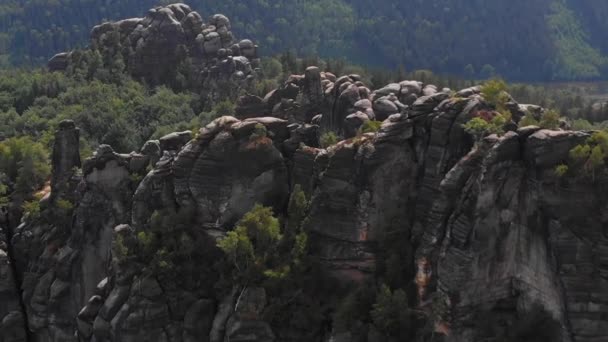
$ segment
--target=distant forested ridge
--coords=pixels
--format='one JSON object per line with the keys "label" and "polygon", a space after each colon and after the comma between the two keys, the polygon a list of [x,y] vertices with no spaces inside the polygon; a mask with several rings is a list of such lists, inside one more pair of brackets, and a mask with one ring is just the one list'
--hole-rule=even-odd
{"label": "distant forested ridge", "polygon": [[[233,29],[237,35],[257,37],[263,55],[275,54],[290,50],[301,56],[343,57],[354,63],[388,68],[425,69],[472,78],[488,77],[498,74],[514,80],[590,80],[608,78],[608,40],[604,39],[608,31],[608,2],[601,0],[424,0],[399,1],[393,0],[259,0],[239,1],[235,0],[213,1],[191,0],[185,2],[205,16],[221,12],[233,19]],[[55,53],[87,44],[90,28],[101,21],[128,17],[139,16],[152,6],[160,3],[156,0],[2,0],[0,4],[0,65],[40,65]],[[161,4],[173,2],[164,0]]]}

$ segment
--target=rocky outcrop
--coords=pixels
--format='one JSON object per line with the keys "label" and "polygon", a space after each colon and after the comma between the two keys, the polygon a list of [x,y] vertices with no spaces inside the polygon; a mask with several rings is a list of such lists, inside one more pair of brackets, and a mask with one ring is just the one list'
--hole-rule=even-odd
{"label": "rocky outcrop", "polygon": [[[238,117],[226,116],[216,119],[193,136],[190,132],[176,132],[145,144],[140,153],[118,154],[104,144],[79,168],[78,131],[72,122],[62,122],[56,135],[53,156],[52,197],[39,217],[27,216],[8,242],[0,243],[0,311],[3,339],[22,341],[26,329],[35,341],[137,341],[145,339],[165,341],[392,341],[370,318],[359,320],[345,333],[336,322],[342,300],[352,300],[350,289],[388,281],[397,273],[416,319],[411,328],[411,341],[465,342],[497,339],[575,342],[606,341],[608,247],[605,184],[582,177],[557,177],[554,167],[567,161],[570,149],[586,141],[591,133],[507,125],[507,132],[477,141],[462,128],[470,119],[493,110],[476,87],[455,92],[414,81],[401,81],[371,92],[358,75],[339,77],[312,67],[302,75],[295,75],[262,99],[250,95],[239,100]],[[271,207],[282,224],[287,219],[289,195],[298,184],[310,201],[303,228],[307,235],[307,254],[314,261],[306,272],[318,278],[293,281],[287,296],[271,285],[233,283],[217,266],[225,258],[215,246],[256,203]],[[129,34],[138,27],[168,27],[189,37],[202,35],[203,51],[218,54],[230,37],[228,19],[217,15],[210,21],[215,30],[187,31],[203,25],[182,5],[158,9],[145,19],[118,23]],[[331,128],[349,138],[326,148],[320,148],[320,135]],[[359,128],[369,120],[382,121],[378,132],[362,133]],[[253,54],[255,47],[247,41],[240,47],[242,55]],[[514,111],[533,108],[511,102]]]}
{"label": "rocky outcrop", "polygon": [[[479,313],[484,312],[487,318],[500,315],[507,323],[505,335],[523,313],[530,310],[538,304],[558,324],[552,340],[575,341],[589,341],[606,339],[606,326],[602,319],[602,303],[605,296],[606,280],[601,275],[602,263],[590,261],[603,259],[605,236],[601,237],[605,219],[596,216],[606,204],[606,198],[587,184],[571,184],[565,187],[553,173],[553,166],[566,158],[570,149],[585,140],[586,134],[577,132],[560,132],[541,130],[536,132],[522,131],[508,133],[502,137],[490,137],[453,167],[441,183],[440,195],[433,205],[434,217],[428,221],[426,236],[417,257],[433,260],[434,268],[427,271],[435,280],[438,291],[448,296],[452,304],[452,339],[456,341],[479,340],[487,330],[481,325],[490,324],[487,320],[479,321]],[[586,251],[586,257],[574,255],[582,248]],[[580,267],[587,262],[590,268]],[[596,271],[597,277],[591,275]]]}
{"label": "rocky outcrop", "polygon": [[[215,238],[220,236],[256,203],[274,206],[278,213],[285,205],[289,192],[289,182],[287,165],[280,151],[283,143],[289,136],[287,122],[273,118],[259,118],[241,121],[231,117],[222,117],[201,130],[196,138],[177,150],[167,149],[152,171],[142,180],[132,199],[132,218],[124,218],[124,222],[131,222],[132,226],[118,225],[111,233],[113,244],[105,249],[112,252],[113,260],[104,279],[96,287],[78,315],[78,334],[85,340],[104,338],[114,341],[136,341],[144,337],[172,341],[222,341],[225,335],[227,341],[240,341],[255,336],[254,340],[274,341],[272,328],[258,316],[256,320],[245,307],[249,297],[242,294],[237,305],[233,298],[223,305],[223,293],[213,288],[218,274],[212,269],[216,259]],[[161,276],[151,276],[145,270],[150,268],[149,260],[141,260],[134,256],[119,258],[117,254],[137,251],[141,240],[141,232],[150,232],[159,212],[175,206],[179,207],[178,219],[172,220],[182,239],[186,236],[200,244],[208,246],[180,261],[176,269],[197,273],[187,277],[161,272]],[[183,223],[178,223],[187,215],[188,219]]]}
{"label": "rocky outcrop", "polygon": [[[230,20],[222,14],[217,14],[206,20],[199,14],[184,4],[179,3],[150,9],[143,18],[134,18],[104,23],[93,28],[91,32],[90,50],[104,56],[105,67],[111,70],[125,68],[128,73],[136,79],[142,79],[151,85],[167,85],[180,89],[186,87],[203,90],[209,105],[227,97],[236,97],[239,93],[239,89],[246,89],[256,77],[259,64],[256,45],[249,39],[237,40],[232,33]],[[53,57],[47,65],[51,71],[66,70],[70,66],[78,67],[82,53],[62,53]]]}
{"label": "rocky outcrop", "polygon": [[317,186],[312,197],[312,206],[309,217],[308,229],[313,235],[315,253],[319,255],[338,278],[360,282],[374,272],[376,266],[373,246],[386,238],[386,234],[408,229],[408,222],[411,221],[413,212],[406,209],[415,206],[411,194],[415,191],[416,167],[415,154],[407,142],[413,135],[413,122],[404,116],[397,115],[385,122],[377,135],[370,134],[344,141],[317,156],[315,162],[321,170]]}
{"label": "rocky outcrop", "polygon": [[59,53],[55,55],[48,61],[47,65],[50,71],[61,71],[66,70],[69,64],[70,53],[64,52],[63,53]]}
{"label": "rocky outcrop", "polygon": [[15,342],[27,341],[27,323],[23,306],[20,300],[21,295],[19,289],[17,276],[15,266],[11,257],[7,237],[2,227],[0,227],[0,341]]}
{"label": "rocky outcrop", "polygon": [[[107,70],[123,70],[149,84],[199,90],[203,107],[208,108],[222,98],[238,99],[233,116],[222,116],[196,132],[175,132],[147,142],[139,151],[121,155],[105,144],[81,164],[78,127],[71,121],[61,122],[55,135],[49,196],[40,201],[41,212],[25,216],[18,227],[9,227],[6,212],[0,212],[0,341],[110,341],[225,342],[248,341],[419,341],[472,342],[494,340],[564,342],[596,342],[608,340],[608,202],[604,181],[569,175],[558,177],[554,167],[568,161],[570,149],[588,139],[591,133],[516,126],[528,112],[538,121],[546,109],[509,100],[506,106],[513,116],[501,136],[491,135],[480,140],[467,134],[462,126],[472,118],[496,113],[477,86],[457,91],[413,80],[394,82],[373,91],[359,74],[336,75],[311,65],[262,97],[245,91],[258,74],[257,46],[250,40],[234,39],[229,18],[219,14],[206,19],[182,3],[153,8],[143,17],[102,24],[92,29],[89,56],[101,56]],[[302,218],[307,262],[305,269],[280,292],[276,282],[236,282],[221,265],[228,259],[216,246],[257,203],[271,208],[282,226],[290,225],[289,200],[295,189],[302,189],[308,202]],[[399,308],[413,317],[406,337],[394,337],[369,314],[380,284],[396,285],[407,298],[409,309]],[[88,55],[76,51],[58,54],[49,61],[49,70],[72,70]],[[342,141],[326,147],[327,133],[334,132]],[[339,321],[350,315],[350,327]],[[363,296],[372,287],[372,299]]]}
{"label": "rocky outcrop", "polygon": [[80,136],[79,131],[76,127],[73,121],[62,121],[59,126],[59,130],[56,134],[52,158],[52,167],[53,165],[51,184],[51,197],[54,201],[59,194],[68,194],[73,193],[74,189],[70,189],[76,183],[71,181],[77,170],[81,167],[79,143]]}
{"label": "rocky outcrop", "polygon": [[79,166],[78,131],[71,122],[63,122],[56,133],[53,157],[52,197],[58,200],[46,204],[39,216],[27,217],[15,231],[12,238],[15,264],[21,284],[23,306],[26,312],[30,338],[41,341],[76,341],[74,319],[80,310],[96,292],[98,283],[110,273],[112,231],[117,224],[127,221],[130,213],[132,190],[132,174],[141,173],[147,166],[140,162],[144,157],[138,154],[120,155],[115,153],[110,146],[101,145],[94,155],[83,163],[82,171],[73,169]]}

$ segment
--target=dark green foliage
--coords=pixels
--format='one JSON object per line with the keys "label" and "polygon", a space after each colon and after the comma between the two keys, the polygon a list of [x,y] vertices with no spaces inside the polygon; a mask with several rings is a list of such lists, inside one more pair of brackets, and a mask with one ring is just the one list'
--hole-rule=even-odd
{"label": "dark green foliage", "polygon": [[351,331],[357,322],[371,322],[371,318],[370,314],[376,299],[376,289],[370,284],[365,284],[353,290],[339,302],[334,317],[334,324],[336,331],[341,332]]}
{"label": "dark green foliage", "polygon": [[35,199],[34,200],[23,203],[22,207],[24,216],[26,218],[29,220],[35,220],[39,218],[41,214],[41,209],[40,205],[39,200]]}
{"label": "dark green foliage", "polygon": [[539,126],[539,121],[535,119],[531,112],[527,112],[526,113],[523,118],[519,121],[519,127],[535,126]]}
{"label": "dark green foliage", "polygon": [[[85,64],[65,74],[40,71],[0,71],[0,139],[27,135],[47,146],[51,146],[54,131],[62,119],[73,119],[81,130],[81,151],[85,159],[101,143],[110,144],[117,152],[127,152],[139,149],[146,140],[159,137],[170,132],[197,129],[222,115],[234,115],[234,103],[225,100],[218,103],[209,110],[202,113],[202,103],[199,95],[188,91],[177,92],[163,86],[151,89],[123,75],[114,80],[101,81],[98,77],[100,68],[88,56]],[[575,87],[560,91],[547,87],[520,85],[509,85],[509,91],[521,96],[523,102],[544,104],[549,107],[557,108],[571,118],[580,117],[596,121],[602,118],[595,115]],[[289,53],[279,57],[264,59],[263,64],[271,66],[268,75],[276,78],[259,80],[278,84],[284,80],[282,73],[303,72],[305,64],[314,62],[325,69],[336,68],[346,72],[356,70],[343,62],[299,59]],[[473,83],[439,76],[427,71],[391,73],[375,70],[359,70],[363,78],[374,80],[379,86],[402,79],[417,79],[456,89],[472,85]],[[330,133],[323,136],[325,147],[338,142],[338,137]],[[375,130],[378,124],[371,121],[369,131]]]}
{"label": "dark green foliage", "polygon": [[[0,132],[5,138],[28,135],[50,147],[50,141],[59,122],[65,119],[72,119],[81,130],[83,141],[83,150],[91,150],[101,143],[108,144],[121,153],[139,149],[145,141],[175,131],[182,131],[200,127],[202,115],[198,117],[199,107],[198,96],[187,92],[177,93],[165,87],[150,89],[126,77],[117,83],[105,83],[95,79],[90,80],[80,79],[76,75],[66,76],[60,73],[12,71],[14,72],[0,72]],[[222,103],[222,107],[230,107],[229,103]]]}
{"label": "dark green foliage", "polygon": [[572,121],[571,126],[572,124],[572,129],[577,130],[592,130],[594,125],[587,120],[583,119],[576,119]]}
{"label": "dark green foliage", "polygon": [[359,132],[363,134],[368,133],[374,133],[378,132],[383,122],[379,121],[375,121],[371,120],[366,122],[360,127]]}
{"label": "dark green foliage", "polygon": [[31,197],[32,193],[39,188],[46,182],[50,175],[50,167],[48,159],[48,151],[42,144],[34,142],[30,137],[11,138],[0,142],[0,175],[6,175],[7,183],[2,188],[4,194],[8,194],[10,190],[21,197],[26,198]]}
{"label": "dark green foliage", "polygon": [[300,184],[296,184],[293,189],[290,198],[287,211],[287,220],[285,232],[285,246],[282,248],[290,249],[292,261],[292,268],[297,271],[302,271],[307,265],[308,234],[302,228],[308,214],[310,202],[307,198]]}
{"label": "dark green foliage", "polygon": [[268,136],[268,132],[266,126],[263,125],[259,123],[255,125],[254,129],[249,138],[252,141],[260,139],[265,138]]}
{"label": "dark green foliage", "polygon": [[323,148],[327,148],[336,144],[339,142],[339,138],[335,133],[330,131],[323,134],[320,138],[320,146]]}
{"label": "dark green foliage", "polygon": [[508,89],[507,85],[505,81],[501,79],[493,79],[484,83],[481,88],[481,92],[485,99],[485,100],[494,105],[499,112],[504,114],[506,110],[505,106],[507,101],[509,100]]}
{"label": "dark green foliage", "polygon": [[480,140],[485,136],[489,134],[502,134],[504,131],[504,127],[506,120],[503,115],[498,114],[490,120],[480,117],[473,117],[470,121],[463,125],[464,130],[468,133],[475,137],[476,141]]}
{"label": "dark green foliage", "polygon": [[[205,291],[211,289],[217,276],[217,271],[211,261],[218,255],[212,256],[213,250],[213,242],[193,224],[194,212],[191,208],[183,207],[178,209],[166,208],[153,212],[147,225],[135,234],[135,242],[132,248],[121,248],[120,254],[127,253],[121,257],[128,257],[142,265],[142,271],[146,274],[155,276],[170,286],[178,285],[192,291]],[[125,246],[129,245],[125,241]]]}
{"label": "dark green foliage", "polygon": [[377,327],[379,331],[387,335],[401,339],[408,339],[412,333],[412,318],[408,303],[408,299],[406,293],[401,289],[393,291],[386,285],[382,285],[376,297],[376,303],[373,304],[373,308],[371,312],[371,317],[375,326]]}
{"label": "dark green foliage", "polygon": [[476,341],[517,342],[553,342],[561,340],[562,331],[560,323],[551,316],[551,314],[543,310],[541,306],[536,305],[527,312],[523,313],[516,312],[514,308],[507,310],[500,308],[490,311],[484,311],[475,315],[474,320],[474,325],[478,328],[479,336],[476,336]]}
{"label": "dark green foliage", "polygon": [[233,269],[233,278],[236,283],[247,284],[261,281],[264,276],[282,278],[289,270],[282,267],[275,267],[276,253],[282,238],[279,221],[273,216],[272,209],[257,205],[239,221],[234,229],[218,242],[218,246],[225,254]]}
{"label": "dark green foliage", "polygon": [[569,168],[568,166],[564,164],[559,164],[561,165],[556,166],[555,171],[554,171],[556,176],[560,178],[564,177],[568,172]]}
{"label": "dark green foliage", "polygon": [[140,16],[147,9],[155,5],[155,0],[107,0],[102,1],[94,0],[58,0],[54,1],[40,0],[21,1],[17,0],[5,0],[0,6],[0,62],[0,67],[8,63],[32,65],[44,62],[55,53],[73,47],[86,44],[91,28],[106,19],[117,19],[128,17]]}
{"label": "dark green foliage", "polygon": [[[268,2],[264,0],[212,2],[194,0],[186,2],[206,17],[215,13],[223,13],[230,16],[236,36],[247,36],[257,39],[263,55],[291,51],[299,55],[332,57],[349,56],[350,61],[370,65],[395,67],[402,64],[411,69],[426,68],[473,78],[490,78],[497,74],[519,79],[593,79],[606,76],[606,57],[608,46],[604,39],[608,28],[604,21],[608,8],[602,1],[545,0],[531,1],[515,4],[506,0],[489,2],[481,0],[440,0],[409,2],[390,0],[314,0],[308,1],[286,0]],[[44,63],[54,53],[87,44],[90,29],[104,20],[141,16],[148,9],[157,4],[157,0],[86,0],[28,1],[6,0],[0,7],[0,67],[10,64],[27,65]],[[117,58],[111,69],[118,70],[125,65]],[[289,69],[293,70],[295,63],[285,63]],[[470,15],[472,9],[479,9],[474,16]],[[163,0],[163,4],[175,2]]]}
{"label": "dark green foliage", "polygon": [[578,163],[585,162],[589,156],[591,151],[591,150],[590,146],[585,144],[586,145],[578,145],[570,151],[570,157],[573,161]]}
{"label": "dark green foliage", "polygon": [[547,110],[542,116],[540,122],[539,121],[539,126],[544,129],[552,129],[554,130],[559,128],[560,120],[560,116],[558,112],[554,110]]}
{"label": "dark green foliage", "polygon": [[307,235],[300,228],[307,211],[308,203],[300,188],[296,187],[292,195],[288,211],[290,216],[288,217],[289,223],[286,229],[282,228],[281,222],[274,216],[271,208],[257,205],[247,213],[243,217],[236,225],[234,229],[218,242],[218,247],[224,252],[229,263],[227,267],[231,270],[233,281],[242,285],[265,284],[271,286],[276,286],[281,282],[287,282],[297,276],[297,272],[305,267],[302,263],[305,259],[307,244]]}
{"label": "dark green foliage", "polygon": [[295,235],[301,230],[301,226],[306,216],[308,211],[309,203],[303,190],[300,184],[296,184],[293,189],[290,198],[288,206],[288,216],[287,231],[288,235]]}
{"label": "dark green foliage", "polygon": [[334,324],[336,331],[341,332],[352,331],[357,328],[360,324],[365,324],[372,323],[381,334],[401,340],[407,340],[412,336],[413,330],[413,312],[410,308],[408,298],[406,293],[403,289],[392,290],[384,284],[377,288],[370,283],[366,283],[350,291],[347,296],[343,296],[341,301],[338,303],[334,317]]}
{"label": "dark green foliage", "polygon": [[591,181],[604,180],[606,175],[606,170],[605,165],[608,158],[608,131],[600,131],[594,133],[591,137],[587,139],[586,143],[576,146],[569,152],[571,168],[584,171],[579,175],[591,177]]}
{"label": "dark green foliage", "polygon": [[602,55],[601,51],[592,45],[589,39],[588,34],[583,26],[586,22],[582,20],[570,7],[577,7],[572,4],[580,1],[552,1],[550,9],[550,15],[547,20],[547,25],[554,40],[554,45],[556,49],[556,58],[552,67],[552,77],[558,79],[571,79],[582,78],[589,79],[601,77],[606,66],[606,57]]}
{"label": "dark green foliage", "polygon": [[7,185],[5,184],[0,180],[0,208],[4,206],[9,204],[10,202],[8,195],[9,195],[8,192],[9,190]]}
{"label": "dark green foliage", "polygon": [[593,122],[608,120],[608,107],[597,110],[591,106],[592,96],[596,94],[604,93],[604,86],[600,84],[590,83],[585,84],[577,83],[568,83],[552,84],[550,83],[545,85],[515,84],[509,84],[509,94],[520,103],[526,103],[539,105],[545,108],[551,108],[566,117],[574,119],[580,118]]}

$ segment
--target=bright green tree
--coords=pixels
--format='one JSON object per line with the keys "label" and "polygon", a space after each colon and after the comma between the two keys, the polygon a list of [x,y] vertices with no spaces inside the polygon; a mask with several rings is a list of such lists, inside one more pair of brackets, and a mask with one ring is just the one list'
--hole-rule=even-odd
{"label": "bright green tree", "polygon": [[586,166],[591,172],[593,180],[595,180],[596,174],[605,164],[604,160],[605,156],[604,152],[599,145],[592,148],[590,156],[588,160]]}
{"label": "bright green tree", "polygon": [[569,169],[569,167],[568,166],[564,164],[561,164],[556,167],[554,172],[556,176],[560,178],[564,177],[567,173]]}
{"label": "bright green tree", "polygon": [[541,128],[554,130],[559,128],[560,122],[560,116],[558,112],[554,110],[547,110],[542,116],[539,125]]}
{"label": "bright green tree", "polygon": [[260,281],[266,271],[271,270],[276,267],[276,260],[278,248],[283,237],[281,233],[279,220],[273,216],[272,208],[264,207],[258,204],[252,210],[245,214],[232,231],[228,232],[226,236],[218,242],[218,247],[223,251],[234,268],[233,277],[235,281],[245,284],[252,282]]}
{"label": "bright green tree", "polygon": [[359,130],[361,134],[370,133],[375,133],[379,131],[381,126],[382,126],[382,122],[380,121],[368,120],[370,121],[367,121],[361,126]]}
{"label": "bright green tree", "polygon": [[287,248],[291,248],[291,255],[294,266],[301,267],[307,252],[308,239],[308,235],[302,228],[308,214],[310,203],[300,184],[296,184],[291,194],[288,206],[288,215],[285,234],[286,238]]}
{"label": "bright green tree", "polygon": [[481,140],[485,136],[489,134],[500,134],[504,133],[504,126],[506,123],[506,118],[498,113],[491,121],[488,121],[483,118],[479,117],[475,117],[468,122],[462,126],[465,131],[474,137],[477,142]]}
{"label": "bright green tree", "polygon": [[584,144],[582,145],[578,145],[573,148],[569,153],[570,158],[574,161],[578,163],[582,163],[586,161],[588,159],[591,152],[591,148],[588,144]]}
{"label": "bright green tree", "polygon": [[526,112],[523,118],[519,121],[519,127],[535,126],[539,126],[539,121],[535,119],[533,115],[530,111],[526,111]]}
{"label": "bright green tree", "polygon": [[505,103],[509,100],[509,96],[507,92],[508,87],[505,81],[501,79],[491,79],[483,84],[481,87],[481,92],[484,97],[486,101],[495,105],[498,107],[503,107]]}
{"label": "bright green tree", "polygon": [[33,192],[41,187],[46,182],[50,175],[50,167],[48,159],[48,152],[45,147],[41,144],[32,140],[30,137],[25,136],[17,138],[10,138],[0,143],[0,173],[5,174],[8,178],[9,182],[13,183],[13,191],[26,197],[30,196]]}
{"label": "bright green tree", "polygon": [[339,137],[333,132],[330,131],[325,133],[320,137],[320,144],[322,148],[327,148],[336,144],[339,142]]}

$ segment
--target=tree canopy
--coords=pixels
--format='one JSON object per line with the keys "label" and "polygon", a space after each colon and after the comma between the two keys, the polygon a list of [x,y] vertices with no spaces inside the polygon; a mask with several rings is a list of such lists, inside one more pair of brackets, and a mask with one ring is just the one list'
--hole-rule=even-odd
{"label": "tree canopy", "polygon": [[[393,0],[286,0],[270,1],[264,0],[211,2],[199,0],[185,1],[206,18],[217,12],[230,16],[235,34],[257,38],[262,54],[274,54],[290,50],[301,56],[346,57],[352,62],[374,66],[391,67],[402,65],[409,69],[427,69],[469,77],[486,78],[498,74],[511,79],[528,80],[570,80],[606,78],[608,45],[604,38],[608,28],[604,19],[608,6],[602,1],[543,0],[514,3],[510,1],[460,0],[397,1]],[[0,65],[40,65],[55,53],[87,45],[90,29],[103,21],[142,16],[147,9],[159,4],[158,0],[52,0],[7,0],[0,7]],[[160,5],[175,2],[171,0],[161,0]]]}

